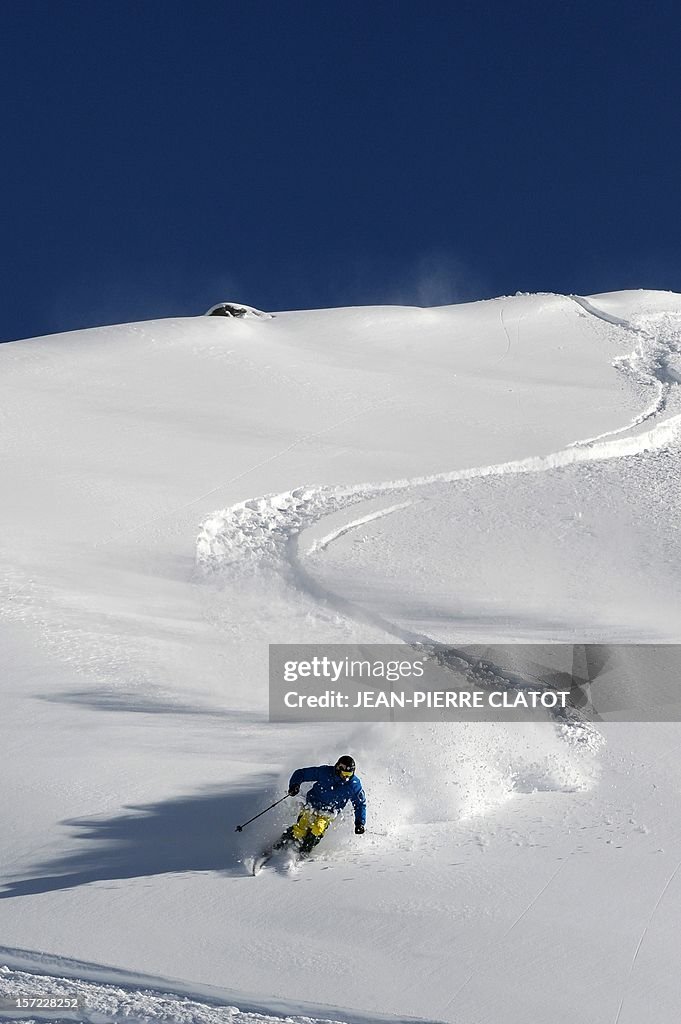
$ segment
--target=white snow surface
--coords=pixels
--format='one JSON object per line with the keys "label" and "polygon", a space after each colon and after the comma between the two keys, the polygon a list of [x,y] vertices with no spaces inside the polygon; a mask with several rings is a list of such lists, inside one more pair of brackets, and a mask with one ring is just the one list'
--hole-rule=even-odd
{"label": "white snow surface", "polygon": [[[0,1020],[165,1021],[206,1024],[333,1020],[354,1024],[391,1021],[629,1024],[676,1022],[681,991],[676,952],[681,896],[680,726],[674,723],[402,724],[271,725],[267,719],[268,643],[680,642],[681,294],[641,291],[589,296],[525,295],[442,308],[377,307],[278,313],[273,319],[202,317],[103,328],[0,345],[0,424],[4,483],[0,517],[3,784],[0,790],[0,1002],[18,994],[78,994],[84,1009],[70,1013],[0,1010]],[[248,860],[293,817],[293,800],[237,835],[234,826],[284,793],[292,768],[333,760],[348,749],[368,792],[369,832],[356,838],[347,817],[335,824],[313,860],[294,873],[273,865],[251,878]]]}

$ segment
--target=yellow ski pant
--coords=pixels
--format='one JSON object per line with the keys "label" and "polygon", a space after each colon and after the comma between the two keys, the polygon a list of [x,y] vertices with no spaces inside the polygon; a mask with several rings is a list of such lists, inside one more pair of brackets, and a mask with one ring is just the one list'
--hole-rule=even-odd
{"label": "yellow ski pant", "polygon": [[296,822],[291,829],[293,835],[296,840],[300,842],[304,839],[309,830],[317,839],[323,836],[332,819],[328,814],[324,814],[309,807],[304,807],[299,816]]}

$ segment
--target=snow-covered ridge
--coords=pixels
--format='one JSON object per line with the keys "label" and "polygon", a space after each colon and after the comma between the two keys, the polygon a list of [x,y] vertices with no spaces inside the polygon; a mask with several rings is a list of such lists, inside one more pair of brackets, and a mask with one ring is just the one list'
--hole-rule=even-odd
{"label": "snow-covered ridge", "polygon": [[[280,1012],[268,1012],[265,1008],[241,1010],[217,994],[211,995],[206,988],[197,993],[168,990],[159,979],[135,979],[133,974],[84,964],[35,954],[19,956],[13,951],[0,950],[0,1022],[37,1021],[47,1024],[58,1021],[74,1021],[80,1024],[207,1024],[354,1024],[381,1024],[381,1016],[351,1014],[342,1022],[334,1017],[296,1013],[294,1007],[280,1004]],[[3,965],[3,959],[8,952],[13,960],[34,960],[35,968],[43,967],[43,971],[38,973]],[[45,1007],[11,1005],[26,999],[46,1001]],[[405,1024],[419,1024],[416,1018],[405,1018]],[[60,968],[70,974],[59,974]],[[76,1000],[77,1008],[71,1005]]]}
{"label": "snow-covered ridge", "polygon": [[[604,722],[582,732],[572,723],[340,723],[276,726],[267,722],[267,643],[413,643],[453,657],[477,644],[607,642],[613,633],[647,643],[675,642],[681,598],[678,346],[681,295],[621,293],[587,298],[519,296],[438,309],[382,307],[278,313],[273,319],[190,317],[87,331],[0,347],[5,489],[0,510],[4,780],[0,800],[4,886],[0,886],[0,985],[46,993],[61,978],[89,997],[82,1021],[277,1024],[287,1017],[375,1024],[381,1020],[549,1022],[646,1020],[653,991],[659,1021],[675,1020],[681,999],[673,934],[680,912],[678,724]],[[296,802],[286,801],[239,834],[233,827],[284,794],[293,767],[330,760],[347,749],[356,757],[368,796],[371,825],[362,837],[342,818],[296,878],[273,870],[250,879],[244,863],[296,816]],[[653,672],[631,680],[644,704]]]}
{"label": "snow-covered ridge", "polygon": [[[241,998],[242,1008],[235,1006],[235,993],[208,985],[195,985],[37,951],[0,946],[0,1022],[39,1020],[44,1024],[53,1020],[72,1020],[84,1024],[233,1024],[387,1024],[395,1019],[378,1013],[345,1010],[341,1019],[322,1003],[302,1002],[295,1003],[275,998],[257,1000]],[[7,1008],[7,1004],[27,996],[79,1001],[78,1009]],[[420,1017],[403,1017],[404,1024],[439,1024]]]}
{"label": "snow-covered ridge", "polygon": [[[78,979],[37,975],[0,966],[0,1021],[9,1023],[18,1021],[37,1022],[75,1021],[81,1024],[153,1024],[259,1024],[339,1024],[307,1016],[275,1016],[267,1014],[243,1012],[233,1005],[216,1006],[199,1000],[145,988],[136,989]],[[21,1000],[29,996],[28,1005],[21,1006]]]}

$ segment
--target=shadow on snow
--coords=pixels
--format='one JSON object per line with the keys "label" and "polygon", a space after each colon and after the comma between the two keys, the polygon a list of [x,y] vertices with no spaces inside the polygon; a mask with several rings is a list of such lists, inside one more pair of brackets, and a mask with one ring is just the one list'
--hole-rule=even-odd
{"label": "shadow on snow", "polygon": [[[241,860],[260,848],[261,831],[254,827],[247,833],[235,833],[235,826],[249,818],[273,801],[274,777],[261,778],[260,783],[229,790],[216,790],[192,796],[178,797],[152,804],[124,808],[125,813],[106,818],[81,818],[64,821],[79,843],[74,851],[39,864],[26,877],[9,881],[0,893],[2,899],[72,888],[94,882],[109,881],[181,872],[214,871],[230,876],[243,876],[249,873]],[[270,815],[269,830],[274,826]]]}
{"label": "shadow on snow", "polygon": [[56,693],[36,694],[36,699],[50,703],[56,703],[78,705],[94,710],[132,713],[137,714],[169,714],[183,716],[201,716],[249,722],[264,721],[266,716],[232,709],[215,707],[205,707],[184,703],[168,701],[159,695],[114,689],[93,689],[89,690],[75,691],[65,691]]}

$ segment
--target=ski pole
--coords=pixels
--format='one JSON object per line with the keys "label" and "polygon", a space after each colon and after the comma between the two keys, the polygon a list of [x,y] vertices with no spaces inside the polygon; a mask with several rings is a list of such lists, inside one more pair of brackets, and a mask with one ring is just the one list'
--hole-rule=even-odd
{"label": "ski pole", "polygon": [[235,831],[240,832],[249,824],[272,809],[284,800],[288,798],[288,792],[285,796],[275,802],[242,824],[236,826]]}

